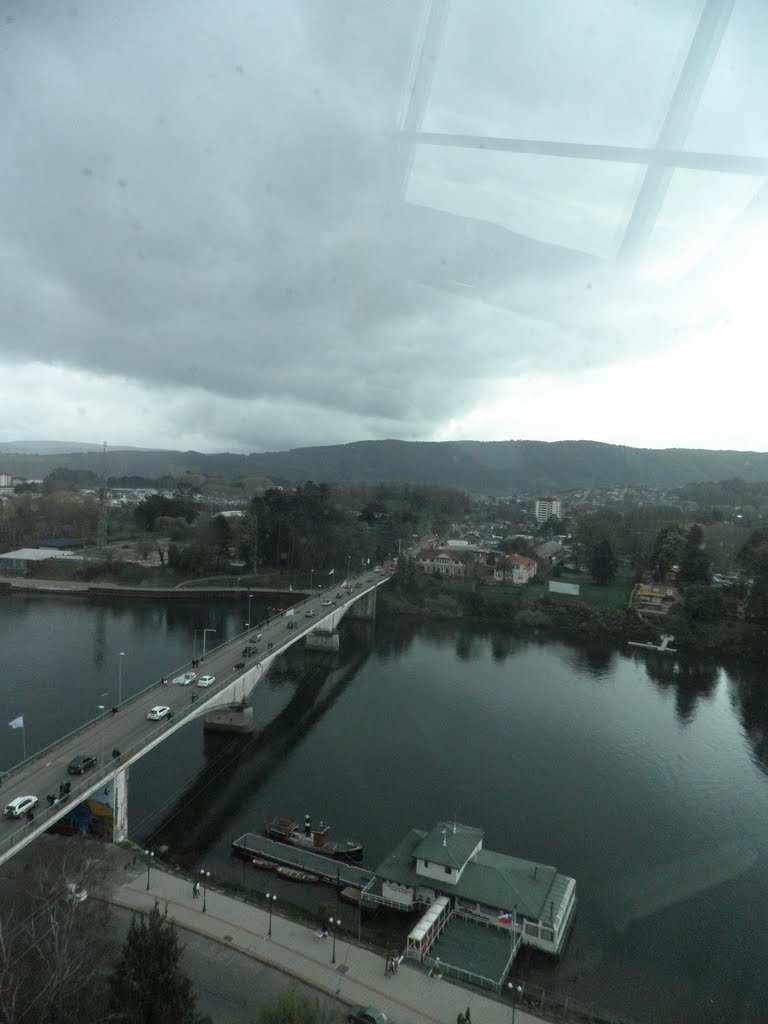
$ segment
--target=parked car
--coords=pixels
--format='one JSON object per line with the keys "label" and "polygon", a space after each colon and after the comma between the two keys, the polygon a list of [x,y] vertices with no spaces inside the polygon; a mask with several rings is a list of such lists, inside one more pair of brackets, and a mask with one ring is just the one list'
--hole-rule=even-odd
{"label": "parked car", "polygon": [[88,894],[87,890],[79,886],[74,882],[68,882],[66,885],[66,898],[73,903],[82,903],[88,898]]}
{"label": "parked car", "polygon": [[171,708],[167,706],[157,705],[150,709],[150,710],[147,714],[147,719],[154,721],[165,719],[171,719],[173,715]]}
{"label": "parked car", "polygon": [[384,1013],[378,1008],[371,1006],[365,1007],[360,1006],[350,1009],[347,1013],[346,1020],[351,1024],[388,1024],[388,1019]]}
{"label": "parked car", "polygon": [[207,687],[212,686],[215,682],[215,676],[209,675],[202,675],[198,681],[198,687]]}
{"label": "parked car", "polygon": [[36,807],[38,803],[38,797],[30,795],[16,797],[5,806],[4,812],[6,817],[11,818],[19,818],[25,815]]}
{"label": "parked car", "polygon": [[97,762],[95,757],[91,755],[76,755],[70,762],[67,768],[67,773],[81,775],[95,766]]}
{"label": "parked car", "polygon": [[187,671],[173,679],[172,682],[175,685],[187,686],[196,680],[197,677],[195,671]]}

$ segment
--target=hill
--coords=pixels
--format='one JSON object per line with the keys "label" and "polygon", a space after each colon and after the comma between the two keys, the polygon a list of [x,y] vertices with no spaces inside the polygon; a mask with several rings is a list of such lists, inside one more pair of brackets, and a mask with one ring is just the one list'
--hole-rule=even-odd
{"label": "hill", "polygon": [[382,440],[245,455],[132,449],[60,452],[53,454],[0,453],[0,473],[39,480],[57,467],[89,470],[114,476],[179,476],[187,472],[215,477],[265,477],[284,484],[310,479],[340,484],[371,483],[392,481],[454,487],[480,493],[516,494],[631,485],[653,485],[673,489],[691,483],[723,480],[737,477],[750,482],[768,481],[768,453],[682,449],[642,449],[589,441],[413,442]]}

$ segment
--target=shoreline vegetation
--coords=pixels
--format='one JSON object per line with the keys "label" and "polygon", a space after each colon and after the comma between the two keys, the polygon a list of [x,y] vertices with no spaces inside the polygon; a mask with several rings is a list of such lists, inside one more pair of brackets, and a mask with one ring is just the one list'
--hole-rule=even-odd
{"label": "shoreline vegetation", "polygon": [[[683,613],[641,618],[628,604],[633,581],[629,573],[619,573],[608,585],[598,585],[585,575],[561,578],[580,585],[579,597],[550,593],[538,579],[524,586],[483,584],[472,580],[445,580],[429,576],[397,573],[390,587],[380,589],[378,595],[382,614],[434,619],[474,621],[508,625],[521,634],[563,636],[581,639],[598,639],[624,645],[629,641],[656,642],[662,633],[674,634],[676,651],[681,655],[741,659],[751,662],[764,658],[768,642],[768,630],[765,626],[730,617],[711,622],[694,622]],[[306,594],[310,588],[304,574],[272,572],[240,575],[222,574],[196,580],[184,579],[166,568],[124,564],[109,574],[83,572],[82,564],[75,575],[72,564],[50,561],[45,567],[45,576],[0,581],[0,593],[21,590],[54,593],[93,593],[94,588],[105,589],[114,597],[122,590],[128,592],[192,597],[195,591],[249,592]]]}

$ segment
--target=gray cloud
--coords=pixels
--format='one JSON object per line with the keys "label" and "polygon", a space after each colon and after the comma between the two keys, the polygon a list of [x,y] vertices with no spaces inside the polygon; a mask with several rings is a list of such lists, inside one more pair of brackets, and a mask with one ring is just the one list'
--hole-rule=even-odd
{"label": "gray cloud", "polygon": [[[479,406],[500,377],[596,367],[665,343],[688,318],[674,282],[651,285],[648,265],[640,276],[619,273],[611,262],[640,178],[636,167],[504,154],[419,149],[404,195],[399,192],[397,131],[425,6],[404,0],[376,6],[309,0],[272,4],[137,1],[129,5],[88,1],[68,8],[54,3],[8,5],[1,39],[0,102],[5,129],[0,156],[0,303],[4,311],[0,355],[8,369],[33,362],[129,383],[143,392],[148,421],[172,407],[195,426],[200,447],[270,448],[380,436],[429,437],[446,421]],[[651,145],[700,5],[601,3],[579,6],[559,0],[547,12],[487,0],[473,4],[455,0],[449,15],[424,128],[616,144]],[[740,99],[756,80],[759,53],[746,43],[743,17],[727,40],[730,55],[746,51],[750,73],[722,77],[721,89]],[[727,105],[707,94],[699,135],[710,137]],[[758,146],[766,131],[741,117],[742,137]],[[660,239],[681,227],[667,207]],[[739,194],[729,215],[732,220],[752,193]],[[14,437],[14,423],[0,421],[0,435]],[[62,402],[61,437],[68,423]]]}

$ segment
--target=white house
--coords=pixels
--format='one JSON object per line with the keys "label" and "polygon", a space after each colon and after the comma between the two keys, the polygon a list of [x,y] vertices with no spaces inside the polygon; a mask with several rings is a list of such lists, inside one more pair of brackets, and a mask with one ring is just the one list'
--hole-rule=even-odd
{"label": "white house", "polygon": [[514,584],[522,585],[528,583],[537,573],[537,564],[535,560],[518,554],[511,554],[504,559],[502,564],[496,567],[494,571],[494,579],[498,581],[510,581]]}

